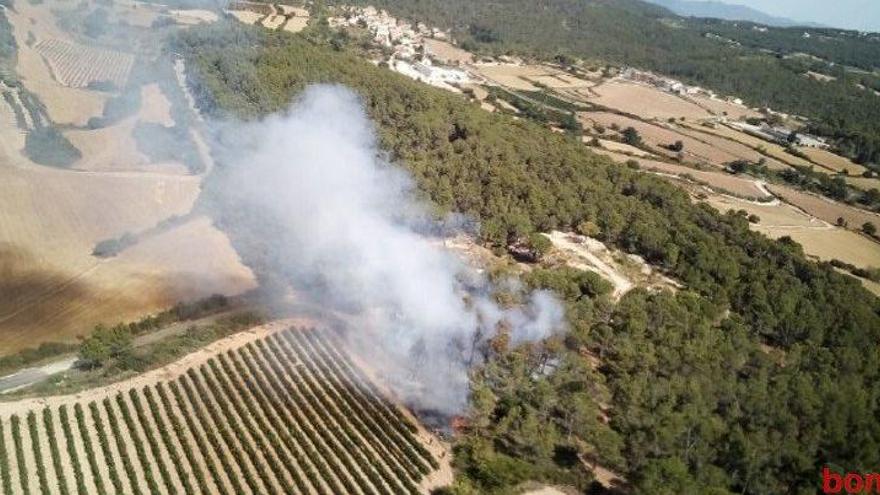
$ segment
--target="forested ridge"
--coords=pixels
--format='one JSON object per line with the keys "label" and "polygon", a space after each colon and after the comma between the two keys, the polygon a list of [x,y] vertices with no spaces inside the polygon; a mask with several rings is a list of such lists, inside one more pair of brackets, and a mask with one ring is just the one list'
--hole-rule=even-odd
{"label": "forested ridge", "polygon": [[[767,33],[751,30],[752,25],[725,21],[683,19],[660,7],[635,0],[504,0],[482,1],[460,0],[348,0],[335,3],[369,5],[387,9],[393,14],[451,29],[455,38],[468,48],[478,52],[498,54],[513,53],[547,59],[562,56],[627,65],[654,71],[712,89],[724,95],[736,95],[754,107],[766,107],[807,117],[817,122],[812,130],[837,139],[843,151],[861,163],[880,164],[880,96],[856,86],[864,80],[873,86],[877,79],[875,74],[847,74],[830,83],[807,78],[803,74],[817,61],[785,58],[782,54],[804,52],[826,59],[821,65],[828,71],[830,62],[864,68],[879,65],[877,38],[860,37],[854,32],[812,29],[812,38],[803,39],[804,28],[771,28]],[[741,42],[741,46],[708,37],[709,33]],[[804,42],[795,42],[799,35]]]}
{"label": "forested ridge", "polygon": [[[707,205],[693,205],[685,193],[659,178],[631,170],[594,155],[578,141],[527,122],[487,113],[455,96],[370,65],[311,31],[299,36],[222,23],[214,27],[195,27],[177,36],[173,49],[187,57],[198,105],[207,113],[252,118],[285,108],[306,85],[317,82],[343,83],[359,93],[376,125],[383,148],[413,175],[422,194],[441,210],[465,213],[481,221],[483,241],[500,246],[538,231],[594,226],[603,241],[645,258],[682,282],[688,290],[655,294],[636,289],[615,305],[610,302],[607,285],[591,275],[573,270],[538,270],[525,277],[528,286],[552,288],[565,299],[571,331],[564,341],[510,350],[502,340],[489,351],[489,362],[474,375],[470,430],[457,442],[456,463],[462,474],[455,492],[503,493],[524,479],[556,480],[578,484],[587,482],[579,459],[597,461],[622,472],[640,493],[816,493],[821,465],[831,464],[847,471],[870,471],[880,463],[880,348],[880,303],[854,279],[807,260],[796,243],[772,241],[749,230],[747,218],[735,214],[721,215]],[[600,364],[590,368],[582,354],[596,355]],[[555,373],[539,374],[549,361],[557,363]]]}

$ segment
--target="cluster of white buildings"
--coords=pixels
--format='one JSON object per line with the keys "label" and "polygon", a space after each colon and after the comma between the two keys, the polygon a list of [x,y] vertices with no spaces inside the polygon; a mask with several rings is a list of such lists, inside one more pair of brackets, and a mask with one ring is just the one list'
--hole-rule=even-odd
{"label": "cluster of white buildings", "polygon": [[[685,84],[680,81],[646,71],[642,71],[634,68],[626,68],[620,73],[620,77],[627,80],[644,84],[650,85],[666,92],[680,95],[695,96],[706,96],[712,98],[718,98],[713,92],[698,86],[690,86]],[[734,103],[741,104],[741,101]]]}
{"label": "cluster of white buildings", "polygon": [[450,91],[459,92],[458,85],[473,82],[473,78],[464,70],[434,64],[427,55],[429,51],[425,48],[424,38],[432,38],[442,40],[449,40],[449,32],[430,27],[422,23],[413,24],[396,18],[384,11],[371,6],[359,7],[344,6],[338,8],[337,15],[328,19],[331,28],[360,27],[367,29],[373,36],[373,40],[376,44],[391,49],[392,53],[387,61],[389,68],[406,76]]}
{"label": "cluster of white buildings", "polygon": [[413,24],[396,18],[384,11],[371,6],[365,7],[341,6],[338,10],[339,15],[327,19],[331,27],[359,26],[364,27],[373,34],[375,42],[386,47],[394,47],[401,46],[414,48],[419,45],[424,37],[432,37],[438,39],[448,39],[448,32],[435,28],[430,28],[423,23]]}
{"label": "cluster of white buildings", "polygon": [[728,125],[743,132],[762,139],[784,145],[792,144],[804,147],[826,149],[830,147],[826,140],[820,137],[794,131],[788,128],[781,126],[771,126],[765,123],[761,125],[754,125],[743,122],[730,122]]}

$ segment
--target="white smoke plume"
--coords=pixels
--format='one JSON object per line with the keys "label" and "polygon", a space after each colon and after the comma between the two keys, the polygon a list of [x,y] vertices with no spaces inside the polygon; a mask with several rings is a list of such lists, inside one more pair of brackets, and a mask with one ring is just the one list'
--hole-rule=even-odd
{"label": "white smoke plume", "polygon": [[[473,345],[488,338],[502,319],[508,324],[512,344],[542,339],[563,327],[561,306],[549,293],[535,292],[523,309],[504,310],[487,298],[487,288],[465,287],[463,261],[422,235],[428,211],[416,198],[415,187],[404,171],[381,158],[373,127],[356,95],[341,86],[311,86],[285,114],[270,116],[259,122],[234,124],[226,128],[224,168],[220,189],[249,211],[259,213],[245,218],[246,222],[270,222],[272,235],[262,240],[260,249],[268,251],[269,268],[285,275],[300,288],[305,287],[322,304],[357,315],[373,330],[385,359],[373,364],[388,378],[398,395],[415,407],[451,415],[462,411],[467,402],[467,371],[477,358]],[[370,357],[370,349],[357,349]]]}

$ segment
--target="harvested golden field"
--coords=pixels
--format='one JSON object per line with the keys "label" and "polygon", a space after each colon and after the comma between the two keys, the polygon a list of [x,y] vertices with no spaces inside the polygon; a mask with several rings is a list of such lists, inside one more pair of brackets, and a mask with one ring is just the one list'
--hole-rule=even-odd
{"label": "harvested golden field", "polygon": [[597,123],[609,130],[616,125],[620,131],[630,126],[635,128],[641,136],[644,143],[651,147],[656,153],[672,157],[677,157],[679,153],[668,150],[667,146],[681,140],[684,145],[682,153],[686,161],[709,164],[718,167],[722,167],[727,163],[737,160],[739,157],[670,128],[657,124],[652,124],[620,115],[606,112],[579,113],[579,118],[586,128],[592,127],[592,123]]}
{"label": "harvested golden field", "polygon": [[463,64],[470,63],[475,59],[472,53],[462,49],[448,42],[425,37],[424,43],[427,53],[444,63],[451,64]]}
{"label": "harvested golden field", "polygon": [[738,105],[734,103],[723,100],[715,99],[704,96],[688,96],[689,100],[713,114],[717,116],[725,116],[731,119],[740,120],[751,117],[761,117],[760,113],[743,105]]}
{"label": "harvested golden field", "polygon": [[723,125],[718,125],[713,128],[700,128],[705,132],[709,132],[742,143],[747,146],[754,148],[762,148],[765,154],[785,164],[809,167],[814,165],[808,161],[790,154],[781,146]]}
{"label": "harvested golden field", "polygon": [[679,119],[683,117],[687,120],[701,120],[712,116],[709,112],[697,105],[680,97],[662,91],[652,87],[633,83],[616,81],[604,83],[593,88],[593,91],[599,96],[589,99],[590,102],[633,115],[638,115],[643,118],[665,120],[671,118]]}
{"label": "harvested golden field", "polygon": [[636,159],[630,156],[605,150],[595,150],[595,152],[612,158],[616,163],[625,163],[630,160],[634,160],[638,162],[643,170],[645,170],[674,175],[679,177],[688,176],[718,191],[748,198],[769,198],[767,192],[753,180],[738,177],[722,172],[698,170],[681,165],[671,164],[654,160]]}
{"label": "harvested golden field", "polygon": [[54,38],[42,40],[35,44],[35,48],[47,61],[56,80],[62,85],[74,88],[83,88],[94,82],[110,82],[118,88],[125,86],[134,62],[134,57],[127,53],[81,45]]}
{"label": "harvested golden field", "polygon": [[807,156],[812,161],[833,172],[846,172],[850,175],[855,176],[859,176],[867,170],[864,166],[855,163],[848,159],[822,149],[802,147],[798,149]]}
{"label": "harvested golden field", "polygon": [[484,65],[480,64],[472,66],[474,70],[491,82],[516,90],[536,91],[540,89],[535,83],[542,84],[551,88],[560,89],[584,88],[592,86],[592,82],[580,79],[555,68],[541,65],[520,65],[512,64]]}
{"label": "harvested golden field", "polygon": [[[759,224],[752,224],[751,228],[774,239],[788,236],[800,244],[808,256],[824,261],[839,260],[861,268],[871,268],[880,267],[880,244],[853,232],[832,226],[827,222],[816,218],[789,204],[782,202],[764,205],[729,197],[710,194],[706,202],[722,212],[744,210],[749,214],[757,215],[760,219]],[[860,280],[870,291],[874,288],[868,280]]]}
{"label": "harvested golden field", "polygon": [[773,158],[763,155],[752,148],[738,141],[723,137],[710,131],[711,129],[701,125],[684,124],[675,127],[677,130],[682,133],[741,159],[756,162],[764,158],[767,168],[774,170],[783,170],[791,168],[784,163]]}
{"label": "harvested golden field", "polygon": [[200,178],[189,176],[168,176],[159,174],[78,172],[33,166],[22,168],[7,165],[0,167],[0,268],[3,273],[0,289],[0,348],[4,354],[47,341],[68,341],[99,323],[133,319],[168,307],[181,298],[193,299],[207,296],[217,291],[231,295],[254,287],[252,275],[241,264],[225,236],[204,220],[183,225],[134,247],[115,258],[99,259],[90,255],[97,242],[147,230],[171,216],[188,214],[199,191]]}
{"label": "harvested golden field", "polygon": [[273,14],[266,17],[262,22],[262,26],[273,30],[278,29],[286,20],[285,16]]}
{"label": "harvested golden field", "polygon": [[880,215],[857,208],[834,202],[828,199],[811,194],[795,190],[787,186],[768,185],[768,189],[776,196],[814,216],[831,224],[835,224],[838,218],[843,218],[851,229],[859,230],[865,222],[871,222],[880,228]]}
{"label": "harvested golden field", "polygon": [[795,229],[791,230],[770,228],[765,230],[758,225],[757,229],[772,237],[776,238],[787,235],[803,246],[806,253],[810,256],[824,261],[839,260],[861,268],[880,268],[880,244],[851,231],[836,228],[828,230],[810,229]]}
{"label": "harvested golden field", "polygon": [[448,481],[451,471],[445,446],[426,431],[409,413],[393,402],[342,346],[340,337],[330,331],[290,327],[312,323],[307,320],[288,320],[255,328],[221,340],[170,365],[109,386],[88,390],[76,395],[24,400],[0,404],[0,466],[7,487],[31,493],[190,493],[252,494],[273,493],[325,494],[330,493],[423,494]]}

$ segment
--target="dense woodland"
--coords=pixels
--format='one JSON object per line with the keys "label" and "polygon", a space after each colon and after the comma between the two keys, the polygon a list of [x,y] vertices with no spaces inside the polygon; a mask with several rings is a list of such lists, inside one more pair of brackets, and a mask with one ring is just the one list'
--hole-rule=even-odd
{"label": "dense woodland", "polygon": [[[486,53],[514,53],[545,58],[575,58],[629,65],[655,71],[712,89],[722,94],[739,96],[753,106],[766,107],[811,118],[817,122],[812,130],[837,139],[843,151],[861,163],[880,164],[880,97],[857,86],[867,75],[854,73],[830,83],[804,77],[804,61],[784,58],[783,53],[805,52],[838,64],[865,67],[878,64],[878,43],[855,33],[833,30],[811,30],[814,34],[802,43],[795,40],[804,30],[774,28],[765,33],[737,28],[730,22],[689,20],[675,16],[663,8],[634,0],[501,0],[476,2],[468,0],[356,0],[338,3],[372,4],[404,17],[452,29],[456,38],[467,48]],[[742,46],[706,36],[712,34],[740,42]]]}
{"label": "dense woodland", "polygon": [[[607,286],[593,276],[570,270],[538,270],[526,277],[527,285],[554,289],[566,302],[571,331],[563,341],[511,349],[501,337],[486,352],[490,360],[474,374],[470,429],[457,443],[456,464],[462,474],[453,492],[505,493],[524,479],[557,480],[584,486],[589,480],[580,460],[602,463],[623,473],[639,493],[664,494],[699,493],[816,493],[821,465],[867,473],[880,463],[880,348],[880,303],[853,279],[805,259],[800,247],[791,241],[773,241],[750,231],[745,216],[721,215],[707,205],[694,205],[684,193],[664,180],[608,162],[568,136],[552,133],[536,124],[487,113],[454,95],[415,82],[360,60],[319,28],[297,35],[224,24],[193,28],[178,36],[172,49],[186,57],[199,106],[209,114],[252,118],[285,108],[306,85],[317,82],[340,82],[360,93],[389,155],[412,174],[425,198],[442,211],[461,212],[480,220],[483,241],[501,248],[536,231],[582,229],[627,252],[638,253],[686,286],[686,290],[653,294],[638,289],[612,305]],[[217,220],[219,225],[242,225],[224,220],[242,213],[228,207]],[[229,232],[234,243],[243,241],[245,232]],[[517,294],[499,295],[500,300],[516,301]],[[530,25],[528,32],[556,31]],[[498,23],[518,24],[499,14]],[[442,12],[458,12],[455,1]],[[245,259],[258,272],[258,260]]]}

